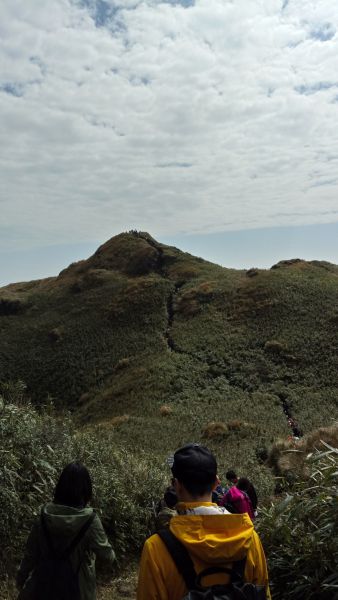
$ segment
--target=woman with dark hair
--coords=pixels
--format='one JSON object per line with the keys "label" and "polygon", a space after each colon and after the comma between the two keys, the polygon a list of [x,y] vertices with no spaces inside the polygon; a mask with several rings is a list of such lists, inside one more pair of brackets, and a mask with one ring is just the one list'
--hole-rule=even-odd
{"label": "woman with dark hair", "polygon": [[[70,596],[70,587],[75,586],[72,596],[81,600],[96,600],[96,590],[95,561],[96,556],[112,563],[115,559],[115,554],[108,540],[99,517],[88,505],[92,497],[92,484],[89,472],[85,466],[77,462],[72,462],[63,469],[55,488],[53,502],[48,503],[42,507],[40,517],[35,522],[29,535],[24,556],[18,572],[17,584],[20,591],[18,600],[35,600],[42,597],[46,600],[53,597],[61,600]],[[67,577],[67,582],[61,581]]]}
{"label": "woman with dark hair", "polygon": [[257,510],[257,506],[258,502],[257,495],[256,491],[253,485],[247,478],[243,477],[242,477],[238,480],[237,484],[237,488],[246,493],[250,499],[254,512],[258,511]]}

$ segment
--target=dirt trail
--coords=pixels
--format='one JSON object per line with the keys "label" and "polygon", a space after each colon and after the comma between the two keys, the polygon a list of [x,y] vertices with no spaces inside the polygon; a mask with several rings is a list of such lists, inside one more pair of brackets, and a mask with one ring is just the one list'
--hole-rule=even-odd
{"label": "dirt trail", "polygon": [[135,564],[126,572],[121,573],[119,577],[115,578],[112,582],[98,586],[98,592],[97,596],[98,600],[136,600],[136,593],[138,566]]}
{"label": "dirt trail", "polygon": [[[105,583],[98,584],[97,593],[97,600],[136,600],[136,592],[138,568],[138,563],[133,562],[127,570],[123,570],[120,575],[112,580]],[[0,600],[16,600],[18,592],[17,591],[14,580],[10,579],[0,583]]]}
{"label": "dirt trail", "polygon": [[287,400],[283,395],[279,395],[282,405],[283,411],[287,419],[288,425],[289,426],[293,436],[297,438],[303,437],[303,433],[299,426],[298,422],[295,420],[292,414],[291,406]]}

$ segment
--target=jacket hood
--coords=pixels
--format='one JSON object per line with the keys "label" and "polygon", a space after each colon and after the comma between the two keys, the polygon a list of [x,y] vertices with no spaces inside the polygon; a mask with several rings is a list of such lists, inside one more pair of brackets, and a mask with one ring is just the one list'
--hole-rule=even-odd
{"label": "jacket hood", "polygon": [[79,509],[63,505],[59,505],[54,503],[47,503],[42,509],[48,529],[54,534],[58,536],[65,537],[72,536],[78,532],[86,522],[92,513],[94,508],[89,507],[81,508]]}
{"label": "jacket hood", "polygon": [[[247,514],[181,514],[172,518],[170,522],[170,529],[175,536],[179,539],[188,550],[191,556],[201,561],[209,563],[211,565],[224,564],[225,559],[234,560],[240,560],[246,556],[252,541],[254,528],[251,520]],[[185,506],[187,510],[201,506],[213,506],[213,503],[186,503]],[[182,507],[180,503],[180,512]]]}

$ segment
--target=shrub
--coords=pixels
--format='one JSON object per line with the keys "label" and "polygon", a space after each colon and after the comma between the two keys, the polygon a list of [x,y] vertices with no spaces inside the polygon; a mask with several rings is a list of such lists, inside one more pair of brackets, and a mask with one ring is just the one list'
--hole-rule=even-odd
{"label": "shrub", "polygon": [[159,410],[161,416],[165,417],[171,415],[173,411],[172,407],[171,407],[167,405],[162,405]]}
{"label": "shrub", "polygon": [[161,463],[147,454],[140,452],[136,455],[125,449],[114,447],[114,432],[104,431],[104,435],[100,435],[100,426],[81,436],[79,452],[80,459],[87,465],[93,478],[94,488],[94,506],[98,508],[102,516],[102,521],[111,540],[118,557],[122,561],[134,554],[138,553],[146,537],[152,533],[153,525],[153,517],[152,510],[153,502],[161,497],[166,484],[166,473]]}
{"label": "shrub", "polygon": [[226,435],[227,431],[227,425],[222,422],[209,422],[203,429],[202,433],[203,437],[207,439],[211,439],[219,437],[223,437]]}
{"label": "shrub", "polygon": [[114,369],[116,371],[122,370],[130,366],[131,362],[131,358],[130,357],[126,357],[121,359],[116,363]]}
{"label": "shrub", "polygon": [[110,419],[107,424],[110,426],[115,427],[117,427],[124,423],[128,421],[130,417],[129,415],[125,414],[126,415],[122,415],[116,416]]}
{"label": "shrub", "polygon": [[39,506],[50,498],[58,473],[64,463],[73,456],[72,426],[68,418],[57,419],[51,414],[39,415],[31,405],[23,405],[7,404],[3,402],[0,411],[0,428],[1,432],[0,445],[0,537],[1,541],[0,556],[0,575],[8,568],[13,567],[21,551],[22,545],[27,535],[33,517],[37,514]]}
{"label": "shrub", "polygon": [[[94,483],[94,495],[93,504],[100,514],[118,557],[120,561],[139,550],[146,536],[152,532],[152,502],[162,496],[166,481],[166,474],[162,465],[149,455],[140,452],[136,455],[116,447],[115,430],[108,431],[99,427],[83,433],[76,432],[68,414],[57,418],[51,406],[39,413],[29,404],[6,403],[2,397],[0,408],[0,519],[0,577],[13,572],[22,554],[24,544],[33,521],[39,513],[40,506],[52,498],[54,486],[62,469],[69,461],[80,460],[89,468]],[[127,421],[128,415],[117,417],[122,422]]]}
{"label": "shrub", "polygon": [[0,298],[0,316],[16,315],[22,313],[25,309],[26,307],[24,303],[23,303],[19,300],[12,300],[5,298]]}
{"label": "shrub", "polygon": [[229,431],[239,431],[243,426],[243,425],[242,421],[238,420],[232,420],[227,423],[227,428],[228,426]]}
{"label": "shrub", "polygon": [[266,342],[264,346],[264,350],[270,353],[275,354],[281,354],[287,350],[287,346],[284,344],[276,340],[270,340]]}
{"label": "shrub", "polygon": [[338,577],[337,567],[338,561],[338,537],[337,532],[338,524],[337,501],[338,466],[338,449],[325,445],[324,451],[316,451],[306,460],[310,479],[298,481],[295,485],[293,495],[288,495],[279,503],[264,511],[259,524],[259,530],[269,562],[269,570],[273,600],[304,600],[332,600],[337,597]]}
{"label": "shrub", "polygon": [[279,440],[272,445],[267,458],[267,465],[272,468],[275,475],[284,477],[289,473],[293,472],[296,475],[306,476],[308,471],[306,456],[316,449],[321,448],[324,442],[334,447],[338,448],[338,423],[326,428],[323,427],[316,430],[299,440],[290,439],[284,440]]}

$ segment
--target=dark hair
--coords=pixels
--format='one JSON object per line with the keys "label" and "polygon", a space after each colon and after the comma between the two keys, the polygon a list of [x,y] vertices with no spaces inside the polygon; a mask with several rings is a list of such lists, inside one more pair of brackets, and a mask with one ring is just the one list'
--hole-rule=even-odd
{"label": "dark hair", "polygon": [[211,493],[214,487],[215,483],[215,481],[210,483],[204,483],[196,481],[186,481],[182,482],[185,488],[192,497],[197,498],[198,498],[207,494]]}
{"label": "dark hair", "polygon": [[247,478],[243,477],[241,477],[238,481],[236,485],[238,489],[247,493],[251,501],[253,509],[256,510],[257,508],[258,500],[256,491],[252,483]]}
{"label": "dark hair", "polygon": [[79,462],[72,462],[65,467],[62,472],[56,485],[54,493],[54,503],[77,508],[81,508],[85,507],[92,497],[92,484],[90,475],[86,467]]}
{"label": "dark hair", "polygon": [[226,479],[230,481],[235,480],[237,480],[237,476],[234,470],[228,470],[226,474]]}
{"label": "dark hair", "polygon": [[241,477],[238,481],[237,484],[237,488],[241,490],[242,491],[248,491],[248,490],[251,485],[250,481],[246,478],[245,477]]}
{"label": "dark hair", "polygon": [[175,489],[171,486],[166,489],[166,490],[164,494],[164,500],[167,507],[173,509],[177,503],[178,501],[177,495]]}
{"label": "dark hair", "polygon": [[211,492],[215,484],[217,473],[217,462],[215,457],[209,449],[196,443],[190,443],[177,450],[174,455],[173,465],[171,469],[173,475],[179,482],[183,484],[185,488],[192,496],[197,498]]}

